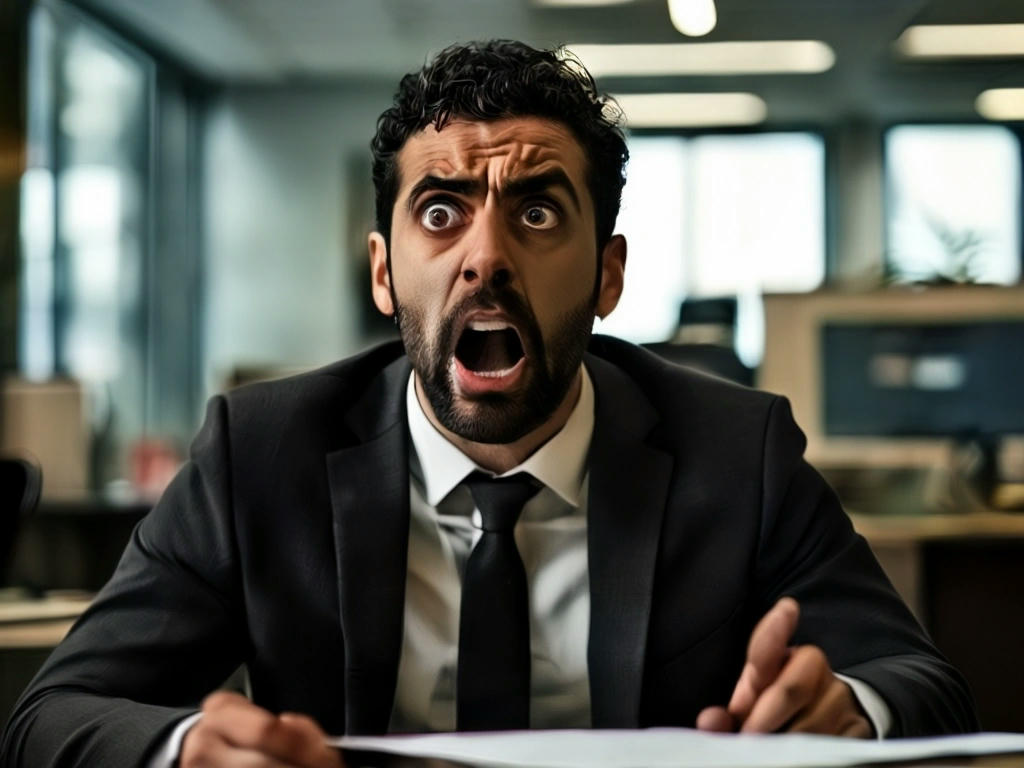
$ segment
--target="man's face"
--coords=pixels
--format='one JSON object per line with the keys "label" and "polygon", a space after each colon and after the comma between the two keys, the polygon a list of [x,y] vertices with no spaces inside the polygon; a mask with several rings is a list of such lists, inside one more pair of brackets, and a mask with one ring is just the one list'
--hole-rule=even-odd
{"label": "man's face", "polygon": [[[445,428],[469,440],[485,443],[511,443],[547,421],[564,400],[576,378],[596,313],[604,316],[614,307],[621,289],[624,244],[614,239],[598,263],[593,205],[585,181],[586,164],[582,149],[565,126],[536,118],[517,118],[491,122],[453,121],[439,132],[431,126],[410,138],[397,156],[400,184],[392,215],[390,275],[383,240],[376,232],[370,240],[375,302],[384,313],[396,312],[403,341],[434,415]],[[596,294],[594,288],[599,267],[602,279]]]}

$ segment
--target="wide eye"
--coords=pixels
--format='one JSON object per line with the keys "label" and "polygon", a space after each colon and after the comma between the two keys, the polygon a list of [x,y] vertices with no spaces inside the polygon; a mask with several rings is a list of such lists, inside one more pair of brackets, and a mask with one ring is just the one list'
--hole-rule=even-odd
{"label": "wide eye", "polygon": [[424,228],[433,232],[439,232],[457,226],[462,223],[463,219],[462,213],[450,202],[436,201],[429,204],[424,210],[421,216],[421,222]]}
{"label": "wide eye", "polygon": [[522,220],[525,225],[533,229],[542,230],[550,229],[556,226],[559,222],[558,214],[554,209],[549,206],[540,204],[532,204],[523,211]]}

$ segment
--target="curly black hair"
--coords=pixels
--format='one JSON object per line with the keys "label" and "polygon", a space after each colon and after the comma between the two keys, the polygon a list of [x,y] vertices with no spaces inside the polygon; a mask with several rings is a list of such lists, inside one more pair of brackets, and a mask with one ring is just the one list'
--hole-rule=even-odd
{"label": "curly black hair", "polygon": [[594,204],[597,242],[600,249],[611,238],[620,204],[628,152],[620,125],[621,111],[611,98],[598,92],[593,79],[576,57],[563,48],[542,51],[517,41],[495,40],[452,45],[442,51],[419,71],[402,77],[392,105],[378,119],[376,133],[371,143],[377,229],[389,243],[391,218],[399,184],[396,155],[410,136],[431,124],[439,131],[455,117],[486,121],[525,116],[552,119],[566,126],[582,146],[587,162],[587,185]]}

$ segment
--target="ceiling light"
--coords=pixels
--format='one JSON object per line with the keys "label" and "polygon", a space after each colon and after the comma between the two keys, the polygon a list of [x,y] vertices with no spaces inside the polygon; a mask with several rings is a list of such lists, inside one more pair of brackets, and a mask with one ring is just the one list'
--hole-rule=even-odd
{"label": "ceiling light", "polygon": [[818,73],[826,71],[833,66],[835,59],[833,50],[825,42],[810,40],[792,41],[713,42],[664,44],[619,44],[597,45],[584,44],[567,46],[594,76],[711,75],[760,74],[775,73]]}
{"label": "ceiling light", "polygon": [[707,127],[717,126],[753,125],[764,121],[768,110],[763,99],[751,93],[650,93],[646,94],[624,94],[614,96],[625,116],[627,126],[631,128]]}
{"label": "ceiling light", "polygon": [[1004,121],[1017,121],[1024,120],[1024,88],[1000,88],[986,90],[979,95],[975,102],[975,108],[979,114],[989,120]]}
{"label": "ceiling light", "polygon": [[981,25],[922,25],[908,27],[896,41],[897,50],[905,56],[935,58],[972,57],[1024,56],[1024,24],[985,24]]}
{"label": "ceiling light", "polygon": [[693,37],[699,37],[707,34],[713,30],[717,22],[716,8],[713,0],[668,0],[668,6],[671,20],[674,27],[683,34]]}

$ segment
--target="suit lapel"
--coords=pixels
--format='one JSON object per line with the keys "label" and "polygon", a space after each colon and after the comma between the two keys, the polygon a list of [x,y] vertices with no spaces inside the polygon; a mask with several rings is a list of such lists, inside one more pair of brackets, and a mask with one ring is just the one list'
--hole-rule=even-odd
{"label": "suit lapel", "polygon": [[644,664],[658,542],[673,464],[670,455],[645,443],[646,437],[659,417],[634,383],[615,366],[589,355],[586,363],[595,385],[596,401],[595,426],[589,458],[588,530],[588,555],[591,603],[588,654],[593,727],[638,727]]}
{"label": "suit lapel", "polygon": [[340,611],[345,649],[344,693],[346,733],[385,733],[394,701],[402,638],[409,522],[408,449],[404,396],[409,374],[409,364],[404,358],[390,365],[349,412],[349,426],[362,443],[327,455],[327,463],[334,520],[334,535],[338,567]]}

